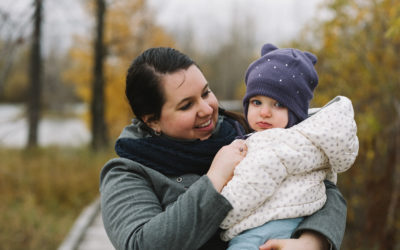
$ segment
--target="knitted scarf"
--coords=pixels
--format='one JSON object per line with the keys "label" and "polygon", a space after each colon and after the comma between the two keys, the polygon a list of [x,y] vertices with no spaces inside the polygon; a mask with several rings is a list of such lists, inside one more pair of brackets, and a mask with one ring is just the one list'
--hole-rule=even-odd
{"label": "knitted scarf", "polygon": [[237,135],[243,133],[240,129],[238,131],[238,123],[229,118],[225,117],[220,126],[218,132],[213,134],[209,139],[205,140],[184,141],[180,140],[175,140],[165,136],[155,136],[135,139],[131,138],[119,138],[116,143],[115,148],[116,153],[121,157],[130,159],[160,172],[166,175],[176,176],[188,173],[192,173],[202,175],[207,172],[215,155],[221,147],[230,143],[234,140]]}

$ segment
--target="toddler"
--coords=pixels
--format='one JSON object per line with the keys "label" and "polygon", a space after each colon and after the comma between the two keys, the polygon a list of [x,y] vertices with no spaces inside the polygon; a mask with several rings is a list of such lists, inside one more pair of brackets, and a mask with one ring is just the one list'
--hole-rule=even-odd
{"label": "toddler", "polygon": [[358,140],[353,108],[350,100],[340,95],[309,117],[309,103],[313,96],[313,92],[318,83],[318,75],[314,67],[317,60],[316,55],[291,48],[279,49],[270,43],[262,46],[261,57],[250,65],[245,75],[246,93],[243,99],[244,113],[249,125],[255,132],[246,139],[247,155],[236,167],[233,179],[223,188],[222,193],[232,204],[233,208],[221,224],[222,231],[221,238],[226,241],[230,240],[228,249],[257,249],[269,239],[278,238],[290,238],[293,231],[306,215],[310,215],[322,207],[326,200],[324,179],[336,183],[338,173],[345,171],[351,167],[358,153]]}

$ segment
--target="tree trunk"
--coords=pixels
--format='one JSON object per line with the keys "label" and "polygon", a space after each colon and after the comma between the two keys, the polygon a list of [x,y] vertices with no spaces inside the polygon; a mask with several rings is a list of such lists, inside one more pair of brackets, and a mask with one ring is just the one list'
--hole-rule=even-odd
{"label": "tree trunk", "polygon": [[28,120],[29,126],[27,147],[34,147],[38,146],[38,130],[40,118],[41,105],[40,100],[41,100],[42,76],[41,44],[41,34],[42,12],[43,0],[34,0],[35,13],[34,14],[34,27],[33,31],[31,52],[30,59],[30,87],[28,95]]}
{"label": "tree trunk", "polygon": [[390,137],[393,141],[393,145],[389,151],[390,157],[393,161],[394,168],[392,177],[391,181],[393,182],[393,187],[391,191],[387,214],[386,215],[386,220],[384,234],[381,240],[381,245],[382,249],[395,249],[397,242],[397,231],[396,222],[399,216],[398,209],[398,204],[400,200],[400,102],[396,100],[395,103],[395,108],[397,112],[397,118],[394,124],[392,131],[390,131]]}
{"label": "tree trunk", "polygon": [[92,97],[91,109],[92,115],[92,147],[94,150],[98,150],[107,146],[108,142],[107,130],[105,120],[105,108],[104,87],[105,83],[104,78],[104,54],[105,48],[103,38],[104,40],[104,18],[106,10],[105,0],[97,0],[96,24],[96,36],[94,50],[94,63],[93,74]]}

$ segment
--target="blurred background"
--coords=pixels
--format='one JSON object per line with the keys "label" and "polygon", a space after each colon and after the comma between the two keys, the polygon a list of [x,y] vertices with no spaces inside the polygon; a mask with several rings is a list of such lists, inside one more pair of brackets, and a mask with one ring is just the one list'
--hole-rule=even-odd
{"label": "blurred background", "polygon": [[321,78],[311,106],[320,107],[337,95],[347,96],[353,101],[360,143],[359,155],[354,166],[347,172],[339,175],[338,185],[347,201],[348,209],[347,227],[342,249],[400,249],[400,5],[399,0],[167,0],[1,0],[0,8],[0,249],[56,249],[66,236],[81,210],[98,196],[99,172],[106,161],[115,156],[112,145],[122,129],[132,118],[124,93],[124,80],[127,69],[133,59],[147,48],[157,46],[172,46],[191,56],[200,66],[219,100],[240,101],[245,91],[243,78],[248,65],[259,56],[261,46],[268,41],[280,47],[294,47],[315,53],[318,57],[317,69]]}

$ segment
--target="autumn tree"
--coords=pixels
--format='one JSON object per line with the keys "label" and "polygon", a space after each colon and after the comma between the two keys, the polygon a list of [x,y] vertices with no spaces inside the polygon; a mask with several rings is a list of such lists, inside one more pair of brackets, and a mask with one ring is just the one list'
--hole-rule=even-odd
{"label": "autumn tree", "polygon": [[331,17],[322,22],[317,22],[315,27],[305,34],[304,38],[291,45],[305,48],[304,44],[310,44],[310,49],[318,55],[317,69],[320,76],[320,82],[316,92],[314,104],[320,106],[336,95],[344,95],[349,97],[353,102],[358,129],[358,134],[360,141],[359,155],[354,167],[348,172],[339,176],[339,186],[348,202],[348,222],[343,249],[399,249],[400,217],[399,207],[400,201],[400,101],[400,2],[389,0],[351,0],[347,1],[337,0],[328,0],[324,2],[325,9]]}
{"label": "autumn tree", "polygon": [[[32,10],[33,9],[30,5],[28,8],[22,11],[20,15],[12,15],[8,9],[0,9],[0,98],[4,98],[6,95],[6,84],[10,79],[12,77],[13,67],[21,55],[21,50],[26,51],[27,31],[32,26],[28,24],[32,22]],[[28,72],[28,69],[22,69],[20,70]],[[8,4],[11,5],[11,2]]]}
{"label": "autumn tree", "polygon": [[[110,2],[107,6],[107,15],[105,19],[105,25],[104,42],[107,49],[104,59],[105,103],[105,119],[109,135],[114,138],[120,133],[122,128],[128,124],[133,117],[124,93],[126,71],[133,59],[146,49],[150,47],[163,46],[175,46],[172,38],[159,26],[154,22],[154,14],[144,0],[122,0]],[[70,67],[64,74],[64,80],[73,83],[77,88],[77,93],[86,103],[90,103],[92,99],[90,84],[91,80],[91,69],[93,68],[91,43],[90,37],[82,35],[75,37],[74,45],[69,51],[69,56],[71,63]],[[93,6],[87,6],[88,11],[93,12]],[[90,122],[90,114],[87,113],[86,120]]]}
{"label": "autumn tree", "polygon": [[26,44],[14,49],[13,53],[5,52],[12,57],[5,57],[1,64],[1,73],[2,81],[0,89],[0,93],[1,101],[12,103],[22,102],[26,104],[26,98],[28,94],[29,82],[29,75],[25,73],[21,75],[21,72],[29,72],[30,62],[30,52],[31,48]]}
{"label": "autumn tree", "polygon": [[[0,101],[11,103],[27,103],[31,79],[30,74],[31,60],[32,42],[33,19],[35,11],[32,4],[20,9],[16,13],[9,2],[10,8],[0,9]],[[51,44],[47,46],[41,54],[42,70],[42,88],[40,99],[41,109],[49,108],[58,111],[62,111],[66,103],[76,101],[71,87],[63,83],[60,72],[65,68],[68,62],[66,59],[64,50],[60,48],[59,41],[51,40]]]}
{"label": "autumn tree", "polygon": [[94,59],[92,91],[91,110],[92,117],[91,121],[92,141],[92,149],[97,150],[106,147],[108,143],[108,139],[105,118],[105,104],[104,91],[105,87],[104,74],[104,58],[105,52],[104,39],[104,35],[105,27],[104,22],[106,11],[106,5],[105,0],[96,0],[96,35],[94,43]]}
{"label": "autumn tree", "polygon": [[17,48],[24,43],[22,39],[17,39],[19,40],[10,41],[4,40],[6,41],[0,41],[0,94],[0,98],[4,98],[4,92],[6,87],[6,83],[11,75],[12,70],[12,66],[14,65],[17,55]]}
{"label": "autumn tree", "polygon": [[28,118],[29,126],[27,147],[34,147],[38,145],[38,130],[40,115],[41,105],[40,100],[41,102],[42,74],[41,45],[41,36],[42,16],[42,12],[43,0],[34,0],[34,6],[35,10],[33,22],[34,24],[31,49],[30,64],[30,86],[28,100]]}

